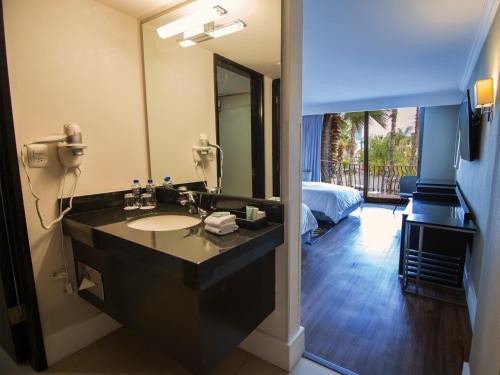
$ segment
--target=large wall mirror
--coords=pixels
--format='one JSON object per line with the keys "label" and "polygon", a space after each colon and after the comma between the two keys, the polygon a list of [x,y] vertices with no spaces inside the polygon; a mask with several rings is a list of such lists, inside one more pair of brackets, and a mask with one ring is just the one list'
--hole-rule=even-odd
{"label": "large wall mirror", "polygon": [[198,0],[184,2],[142,23],[146,98],[150,156],[152,176],[158,185],[169,175],[175,183],[205,181],[208,190],[220,185],[222,194],[247,197],[266,198],[276,195],[279,171],[279,143],[277,139],[279,124],[279,82],[281,75],[281,0]]}

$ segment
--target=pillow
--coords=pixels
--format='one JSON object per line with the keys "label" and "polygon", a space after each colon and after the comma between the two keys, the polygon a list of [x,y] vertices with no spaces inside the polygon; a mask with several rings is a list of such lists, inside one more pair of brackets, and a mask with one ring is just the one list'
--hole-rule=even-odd
{"label": "pillow", "polygon": [[312,179],[312,171],[307,171],[309,170],[304,171],[303,169],[302,174],[302,181],[305,181],[310,182]]}

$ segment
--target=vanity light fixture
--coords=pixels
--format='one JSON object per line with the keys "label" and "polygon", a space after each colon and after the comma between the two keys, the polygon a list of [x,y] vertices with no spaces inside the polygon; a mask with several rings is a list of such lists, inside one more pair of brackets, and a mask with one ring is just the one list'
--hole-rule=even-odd
{"label": "vanity light fixture", "polygon": [[190,39],[185,39],[178,42],[181,47],[185,48],[193,46],[198,44]]}
{"label": "vanity light fixture", "polygon": [[494,84],[492,78],[485,79],[476,81],[475,85],[476,107],[477,109],[481,109],[481,114],[488,114],[488,122],[492,121],[491,120],[492,108],[494,104]]}
{"label": "vanity light fixture", "polygon": [[237,18],[233,22],[229,23],[216,27],[212,33],[208,33],[214,38],[217,38],[243,30],[246,26],[246,25],[241,19]]}
{"label": "vanity light fixture", "polygon": [[213,23],[205,25],[204,30],[198,28],[198,34],[196,31],[183,33],[184,39],[178,42],[182,47],[189,47],[208,40],[222,37],[244,29],[247,25],[240,19],[235,19],[234,21],[226,24],[215,27],[214,28]]}
{"label": "vanity light fixture", "polygon": [[217,19],[225,15],[227,12],[225,9],[219,6],[215,6],[208,9],[201,10],[198,12],[189,15],[169,23],[157,28],[157,33],[160,38],[165,39],[192,29],[196,28],[197,26],[204,25]]}

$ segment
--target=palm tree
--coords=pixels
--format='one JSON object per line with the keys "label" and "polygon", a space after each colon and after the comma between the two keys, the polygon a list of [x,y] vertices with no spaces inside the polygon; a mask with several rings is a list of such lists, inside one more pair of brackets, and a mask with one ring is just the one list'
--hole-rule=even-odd
{"label": "palm tree", "polygon": [[331,134],[331,130],[332,114],[324,114],[323,121],[322,135],[321,144],[321,160],[330,160],[330,152]]}
{"label": "palm tree", "polygon": [[[363,127],[365,119],[365,112],[348,112],[344,113],[342,117],[345,122],[349,124],[350,130],[349,158],[349,160],[352,164],[354,161],[354,156],[356,149],[356,133],[360,131]],[[386,128],[389,115],[388,111],[384,110],[380,110],[376,111],[370,111],[369,114],[370,118],[376,122],[384,128]]]}
{"label": "palm tree", "polygon": [[343,120],[340,126],[340,136],[338,142],[338,149],[337,160],[341,163],[344,159],[344,152],[349,149],[350,142],[351,136],[349,128],[349,125],[344,121]]}
{"label": "palm tree", "polygon": [[341,134],[341,129],[343,125],[343,121],[339,113],[332,113],[332,125],[330,143],[330,149],[331,159],[338,162],[341,162],[341,159],[338,158],[339,146]]}
{"label": "palm tree", "polygon": [[397,109],[392,109],[390,114],[391,124],[390,138],[389,153],[389,163],[392,167],[394,164],[394,155],[396,140],[396,130],[398,111]]}

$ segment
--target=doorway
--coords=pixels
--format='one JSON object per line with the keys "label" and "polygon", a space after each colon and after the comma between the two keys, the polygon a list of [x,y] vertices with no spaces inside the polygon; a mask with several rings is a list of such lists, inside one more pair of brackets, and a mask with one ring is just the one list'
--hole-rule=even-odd
{"label": "doorway", "polygon": [[214,74],[216,109],[216,124],[217,142],[221,147],[224,153],[223,160],[223,172],[218,168],[218,177],[222,177],[222,192],[227,195],[243,196],[259,198],[265,197],[264,132],[263,114],[264,110],[263,97],[263,75],[246,67],[236,63],[219,55],[214,54]]}

